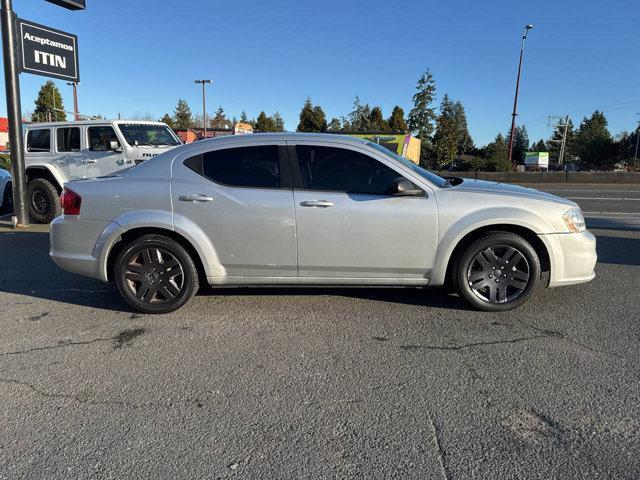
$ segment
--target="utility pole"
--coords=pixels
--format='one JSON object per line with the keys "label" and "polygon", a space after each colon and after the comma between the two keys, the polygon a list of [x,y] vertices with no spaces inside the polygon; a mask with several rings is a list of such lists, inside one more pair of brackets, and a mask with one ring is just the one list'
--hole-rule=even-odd
{"label": "utility pole", "polygon": [[74,111],[74,117],[75,121],[78,121],[79,119],[78,96],[77,98],[77,86],[81,83],[77,82],[67,82],[68,87],[69,86],[73,86]]}
{"label": "utility pole", "polygon": [[561,143],[561,147],[559,157],[559,163],[561,166],[564,162],[564,157],[566,145],[566,140],[569,120],[569,116],[567,115],[566,114],[564,121],[564,125],[559,125],[564,127],[563,132]]}
{"label": "utility pole", "polygon": [[11,0],[1,0],[0,20],[2,28],[3,54],[9,133],[9,137],[13,183],[13,189],[14,209],[18,227],[27,227],[29,223],[29,217],[26,202],[26,180],[24,150],[22,128],[18,57],[16,41],[17,36],[16,31],[15,13],[13,12]]}
{"label": "utility pole", "polygon": [[[634,160],[637,160],[640,141],[640,120],[638,120],[638,126],[636,132],[636,144],[635,149]],[[640,116],[640,112],[639,112],[635,115]]]}
{"label": "utility pole", "polygon": [[200,80],[195,80],[195,84],[202,84],[202,90],[203,112],[203,138],[207,139],[207,126],[206,103],[206,99],[205,84],[211,84],[213,80],[205,79]]}
{"label": "utility pole", "polygon": [[512,157],[512,153],[514,136],[515,126],[515,122],[517,114],[517,105],[521,73],[525,43],[527,36],[529,30],[533,28],[533,25],[527,24],[524,28],[523,33],[519,61],[515,94],[513,111],[512,116],[512,120],[509,139],[509,144],[508,148],[509,154],[509,161],[513,167]]}

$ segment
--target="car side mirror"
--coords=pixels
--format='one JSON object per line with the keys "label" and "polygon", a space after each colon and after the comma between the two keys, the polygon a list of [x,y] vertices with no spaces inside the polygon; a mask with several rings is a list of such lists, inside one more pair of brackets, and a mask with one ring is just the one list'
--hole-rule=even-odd
{"label": "car side mirror", "polygon": [[389,190],[389,194],[396,196],[424,196],[424,191],[416,186],[410,181],[403,177],[399,177],[394,180],[392,185]]}
{"label": "car side mirror", "polygon": [[122,150],[120,143],[116,140],[111,140],[110,143],[110,149],[113,151],[117,152],[121,152]]}

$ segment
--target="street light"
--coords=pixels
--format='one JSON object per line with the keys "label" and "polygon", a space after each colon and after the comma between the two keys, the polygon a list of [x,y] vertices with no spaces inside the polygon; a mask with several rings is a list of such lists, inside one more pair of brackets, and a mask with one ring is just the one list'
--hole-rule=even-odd
{"label": "street light", "polygon": [[79,119],[78,98],[77,95],[77,86],[80,85],[80,82],[67,82],[68,87],[69,86],[73,86],[74,111],[74,117],[75,121],[78,121]]}
{"label": "street light", "polygon": [[517,113],[517,105],[519,89],[519,84],[520,80],[524,49],[527,36],[529,30],[533,28],[533,24],[527,24],[524,28],[523,33],[519,61],[515,94],[513,111],[512,116],[512,120],[509,139],[509,161],[513,166],[512,159],[512,154],[514,135],[515,125],[515,121]]}
{"label": "street light", "polygon": [[202,84],[202,89],[203,111],[203,132],[204,130],[203,137],[206,138],[207,136],[207,125],[206,104],[206,100],[205,85],[212,83],[212,80],[206,79],[196,80],[195,81],[196,84]]}

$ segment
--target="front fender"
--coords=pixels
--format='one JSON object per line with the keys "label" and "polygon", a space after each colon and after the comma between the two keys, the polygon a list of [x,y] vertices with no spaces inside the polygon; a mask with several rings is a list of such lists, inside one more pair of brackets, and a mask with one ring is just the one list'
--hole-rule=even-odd
{"label": "front fender", "polygon": [[[553,230],[553,226],[542,217],[528,210],[515,207],[510,208],[496,207],[474,212],[461,217],[449,224],[440,225],[441,236],[439,241],[434,272],[430,281],[430,285],[440,285],[444,284],[447,268],[454,249],[465,236],[474,231],[484,227],[493,226],[508,225],[526,228],[539,235]],[[547,249],[549,243],[543,240]],[[445,220],[441,217],[441,223]]]}

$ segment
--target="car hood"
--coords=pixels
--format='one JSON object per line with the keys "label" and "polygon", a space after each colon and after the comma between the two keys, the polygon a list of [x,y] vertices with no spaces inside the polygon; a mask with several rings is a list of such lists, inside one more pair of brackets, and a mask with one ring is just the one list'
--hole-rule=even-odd
{"label": "car hood", "polygon": [[463,179],[461,183],[451,187],[453,190],[466,192],[508,196],[546,201],[574,206],[576,203],[570,200],[554,195],[531,188],[524,187],[516,185],[490,181],[467,179]]}

